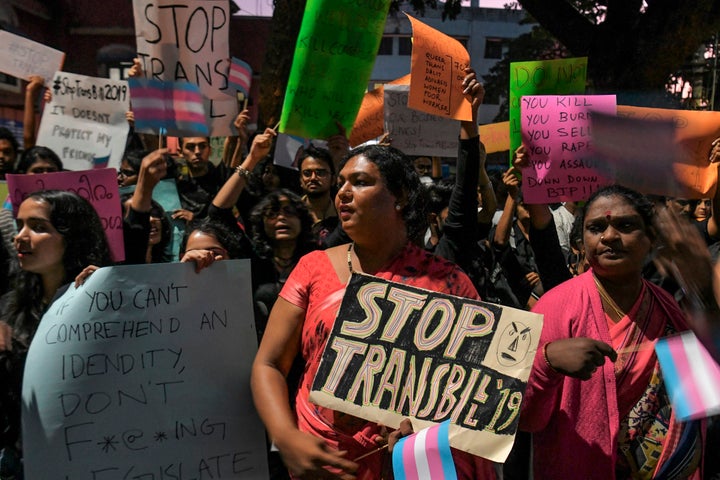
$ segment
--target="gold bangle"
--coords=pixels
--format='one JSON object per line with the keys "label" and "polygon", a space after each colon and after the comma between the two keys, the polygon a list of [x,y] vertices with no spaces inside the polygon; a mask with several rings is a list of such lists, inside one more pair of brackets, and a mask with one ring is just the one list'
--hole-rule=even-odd
{"label": "gold bangle", "polygon": [[543,355],[543,358],[547,366],[553,371],[557,373],[560,373],[556,368],[551,365],[548,359],[547,354],[547,346],[552,342],[548,342],[543,345],[542,351]]}
{"label": "gold bangle", "polygon": [[247,181],[249,179],[251,172],[241,166],[237,166],[239,167],[236,167],[235,171],[237,175],[243,178]]}

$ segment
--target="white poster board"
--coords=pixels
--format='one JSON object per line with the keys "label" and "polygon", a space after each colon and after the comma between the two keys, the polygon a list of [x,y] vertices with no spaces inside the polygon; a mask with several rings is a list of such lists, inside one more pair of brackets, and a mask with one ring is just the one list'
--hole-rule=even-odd
{"label": "white poster board", "polygon": [[41,76],[47,84],[57,71],[62,69],[65,56],[63,52],[0,29],[0,71],[7,74],[26,80],[35,75]]}
{"label": "white poster board", "polygon": [[38,133],[37,144],[50,148],[57,153],[66,170],[84,170],[109,167],[119,169],[126,144],[129,128],[125,113],[130,109],[130,96],[127,82],[61,72],[57,72],[50,86],[52,93],[52,100],[45,106]]}
{"label": "white poster board", "polygon": [[238,108],[234,90],[229,87],[228,76],[230,63],[229,44],[229,32],[230,20],[229,3],[225,0],[133,0],[137,53],[147,77],[165,81],[186,81],[198,85],[205,100],[205,109],[211,136],[233,136],[230,127],[238,112]]}
{"label": "white poster board", "polygon": [[390,133],[392,145],[408,155],[421,155],[447,157],[456,157],[458,149],[458,140],[460,129],[460,121],[438,116],[408,108],[409,85],[388,85],[384,86],[384,114],[385,130]]}
{"label": "white poster board", "polygon": [[72,286],[52,304],[42,320],[29,351],[23,385],[23,445],[27,479],[121,479],[126,478],[267,479],[265,431],[255,411],[250,394],[249,373],[257,348],[252,308],[249,260],[219,261],[198,274],[192,264],[183,263],[125,266],[98,269],[78,290]]}

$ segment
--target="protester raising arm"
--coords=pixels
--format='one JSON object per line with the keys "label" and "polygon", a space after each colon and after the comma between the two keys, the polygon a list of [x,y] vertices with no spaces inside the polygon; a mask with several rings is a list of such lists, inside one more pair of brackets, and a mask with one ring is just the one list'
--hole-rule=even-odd
{"label": "protester raising arm", "polygon": [[167,170],[167,149],[158,149],[144,157],[140,166],[136,187],[130,200],[130,207],[127,215],[123,220],[123,235],[125,244],[126,264],[145,264],[150,228],[150,213],[152,206],[152,192],[159,181],[165,177]]}
{"label": "protester raising arm", "polygon": [[25,94],[23,124],[23,139],[24,149],[28,149],[35,146],[37,137],[36,124],[35,103],[39,94],[44,90],[44,80],[41,76],[33,75],[30,79],[26,87]]}
{"label": "protester raising arm", "polygon": [[462,258],[469,259],[470,255],[460,255],[460,252],[467,251],[473,248],[477,239],[477,190],[480,166],[480,144],[477,124],[478,110],[484,98],[484,87],[478,82],[475,71],[471,68],[466,68],[462,86],[462,93],[471,104],[472,116],[471,121],[462,121],[460,125],[460,138],[458,147],[457,171],[442,235],[435,250],[435,254],[458,264],[467,271],[472,267],[468,264],[463,264],[459,262]]}
{"label": "protester raising arm", "polygon": [[212,206],[218,209],[232,209],[239,198],[242,191],[247,185],[248,179],[254,169],[268,154],[272,146],[273,139],[277,134],[272,128],[266,128],[262,134],[256,135],[251,146],[250,151],[244,161],[240,164],[241,151],[236,149],[231,160],[231,164],[238,165],[236,168],[236,174],[231,175],[213,199]]}
{"label": "protester raising arm", "polygon": [[[571,278],[570,270],[564,267],[566,263],[559,241],[552,213],[548,204],[526,204],[525,206],[530,216],[530,225],[529,240],[534,253],[539,275],[545,291],[548,291],[554,287]],[[522,144],[515,153],[514,167],[521,171],[529,167],[529,155]]]}
{"label": "protester raising arm", "polygon": [[238,114],[233,123],[239,135],[226,137],[223,148],[222,157],[222,162],[231,168],[235,168],[239,165],[239,161],[246,150],[246,145],[249,137],[247,125],[250,119],[249,110],[245,109]]}

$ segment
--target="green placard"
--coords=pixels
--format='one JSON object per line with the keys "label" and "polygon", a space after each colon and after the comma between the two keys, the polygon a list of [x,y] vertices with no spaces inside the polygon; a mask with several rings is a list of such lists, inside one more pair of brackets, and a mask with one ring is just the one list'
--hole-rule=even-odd
{"label": "green placard", "polygon": [[325,138],[338,133],[336,121],[343,125],[349,135],[368,84],[382,35],[391,0],[308,0],[299,34],[283,106],[280,125],[280,132],[308,138]]}
{"label": "green placard", "polygon": [[510,63],[510,79],[509,94],[510,106],[509,110],[510,132],[510,163],[515,151],[521,144],[520,98],[525,95],[561,95],[584,94],[587,76],[587,57],[579,57],[553,60],[531,61]]}

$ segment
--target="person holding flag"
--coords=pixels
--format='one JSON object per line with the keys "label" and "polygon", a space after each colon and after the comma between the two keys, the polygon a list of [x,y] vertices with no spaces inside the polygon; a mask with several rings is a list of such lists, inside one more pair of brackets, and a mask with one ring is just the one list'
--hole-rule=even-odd
{"label": "person holding flag", "polygon": [[702,460],[704,425],[701,421],[678,422],[669,399],[659,364],[653,348],[656,339],[688,330],[688,323],[674,299],[665,291],[642,278],[642,269],[655,241],[653,204],[642,195],[626,187],[612,185],[596,191],[587,202],[583,220],[583,237],[586,257],[591,269],[547,292],[532,310],[544,314],[544,326],[522,407],[519,429],[533,432],[534,479],[565,478],[698,478]]}

